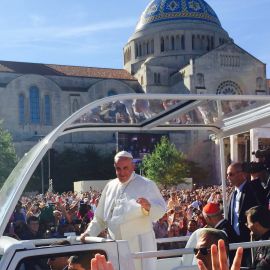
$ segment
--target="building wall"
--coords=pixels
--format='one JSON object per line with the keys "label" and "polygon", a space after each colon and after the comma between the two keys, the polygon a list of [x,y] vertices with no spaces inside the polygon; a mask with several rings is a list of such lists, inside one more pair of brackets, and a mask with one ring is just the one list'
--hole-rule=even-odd
{"label": "building wall", "polygon": [[[135,81],[111,79],[84,78],[64,76],[47,76],[32,74],[0,73],[0,94],[1,98],[0,105],[0,118],[4,120],[3,124],[5,128],[11,132],[18,155],[21,156],[26,152],[39,140],[45,136],[75,111],[92,101],[114,94],[133,93],[141,91],[140,85]],[[95,134],[90,137],[86,133],[67,135],[61,139],[62,143],[73,145],[80,143],[84,145],[93,141],[103,146],[106,140],[109,146],[112,142],[113,133],[100,135]],[[33,123],[31,116],[31,104],[30,89],[33,87],[38,90],[39,113],[40,117],[39,121]],[[46,124],[45,96],[48,96],[50,100],[50,121]],[[22,120],[19,103],[20,96],[23,96],[24,111]]]}
{"label": "building wall", "polygon": [[[265,64],[234,44],[228,33],[220,25],[186,18],[182,20],[167,19],[161,22],[148,24],[141,28],[137,27],[124,48],[124,69],[137,79],[113,79],[109,76],[74,76],[61,73],[62,67],[58,67],[52,75],[47,75],[27,73],[0,71],[0,118],[4,119],[4,126],[12,133],[17,151],[21,156],[40,139],[50,132],[61,122],[77,110],[92,101],[114,94],[143,92],[147,93],[212,94],[252,94],[269,93],[269,80],[267,85]],[[215,180],[215,165],[208,157],[213,155],[215,148],[208,140],[208,133],[191,132],[189,137],[172,135],[171,139],[192,158],[210,171],[211,177]],[[61,148],[68,146],[83,147],[94,143],[104,149],[113,149],[115,144],[114,132],[105,134],[95,133],[90,136],[85,133],[71,134],[59,139],[57,146]],[[31,123],[30,96],[29,90],[32,86],[39,89],[40,123]],[[46,118],[45,99],[47,95],[51,99],[51,123],[45,123]],[[24,95],[24,122],[20,121],[20,95]],[[38,66],[50,74],[51,66],[45,65],[44,67]],[[114,70],[107,69],[108,74]],[[74,71],[74,67],[70,67],[70,71]],[[201,105],[200,111],[205,111]]]}

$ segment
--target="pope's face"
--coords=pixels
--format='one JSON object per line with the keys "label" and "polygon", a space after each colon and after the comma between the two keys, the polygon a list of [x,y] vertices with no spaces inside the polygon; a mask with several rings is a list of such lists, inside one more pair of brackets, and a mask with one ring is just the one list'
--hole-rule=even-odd
{"label": "pope's face", "polygon": [[132,159],[128,158],[119,158],[115,163],[114,165],[117,177],[118,177],[119,181],[123,183],[127,181],[130,177],[134,170],[134,165]]}

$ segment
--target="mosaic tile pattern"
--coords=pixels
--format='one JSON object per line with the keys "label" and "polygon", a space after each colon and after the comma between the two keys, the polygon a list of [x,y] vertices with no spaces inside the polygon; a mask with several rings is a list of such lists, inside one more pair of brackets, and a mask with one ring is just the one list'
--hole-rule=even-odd
{"label": "mosaic tile pattern", "polygon": [[221,26],[221,24],[214,10],[203,0],[153,0],[148,6],[142,15],[137,25],[136,30],[140,30],[146,25],[151,23],[155,23],[164,21],[179,20],[195,20],[212,23]]}

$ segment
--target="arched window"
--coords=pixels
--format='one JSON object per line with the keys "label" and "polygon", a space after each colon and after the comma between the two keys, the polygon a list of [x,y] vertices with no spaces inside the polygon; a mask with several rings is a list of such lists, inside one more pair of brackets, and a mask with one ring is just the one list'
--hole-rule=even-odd
{"label": "arched window", "polygon": [[171,36],[171,50],[175,50],[175,40],[174,36]]}
{"label": "arched window", "polygon": [[184,51],[185,49],[185,37],[183,34],[181,37],[181,47]]}
{"label": "arched window", "polygon": [[204,76],[202,73],[197,73],[196,78],[197,76],[197,80],[196,85],[198,87],[205,87]]}
{"label": "arched window", "polygon": [[207,43],[206,50],[209,51],[210,51],[211,47],[210,41],[210,37],[208,35],[207,38]]}
{"label": "arched window", "polygon": [[24,123],[25,125],[25,96],[22,94],[20,94],[19,97],[19,105],[18,103],[19,107],[19,124],[23,125]]}
{"label": "arched window", "polygon": [[142,47],[142,56],[146,55],[146,44],[147,43],[143,42]]}
{"label": "arched window", "polygon": [[36,124],[40,124],[40,108],[39,93],[39,89],[35,86],[34,86],[30,88],[30,117],[31,123]]}
{"label": "arched window", "polygon": [[161,37],[161,52],[164,52],[164,47],[165,49],[164,44],[164,39],[165,38]]}
{"label": "arched window", "polygon": [[155,71],[154,76],[154,83],[156,84],[160,84],[161,80],[160,79],[160,73],[156,73]]}
{"label": "arched window", "polygon": [[165,51],[168,51],[170,49],[170,45],[169,47],[170,43],[169,45],[170,41],[169,36],[166,36],[165,43]]}
{"label": "arched window", "polygon": [[51,99],[49,95],[45,95],[44,100],[44,124],[47,125],[51,125],[52,121],[51,116]]}
{"label": "arched window", "polygon": [[195,35],[192,35],[192,50],[195,50]]}
{"label": "arched window", "polygon": [[211,36],[211,49],[213,49],[215,45],[214,44],[214,38],[215,37]]}
{"label": "arched window", "polygon": [[157,83],[160,84],[161,83],[160,74],[159,72],[157,75]]}
{"label": "arched window", "polygon": [[117,92],[113,89],[112,89],[108,91],[107,96],[112,96],[117,95]]}
{"label": "arched window", "polygon": [[201,50],[202,48],[203,50],[203,40],[201,35],[197,35],[197,49]]}
{"label": "arched window", "polygon": [[262,77],[257,77],[256,80],[256,90],[259,90],[263,89],[263,81]]}
{"label": "arched window", "polygon": [[135,44],[135,58],[139,57],[138,56],[138,44]]}
{"label": "arched window", "polygon": [[151,43],[151,52],[153,55],[154,51],[154,40],[152,38]]}
{"label": "arched window", "polygon": [[75,98],[72,103],[72,112],[76,112],[79,108],[79,103],[77,99],[78,98]]}
{"label": "arched window", "polygon": [[142,54],[142,46],[143,45],[139,44],[139,55],[141,58]]}

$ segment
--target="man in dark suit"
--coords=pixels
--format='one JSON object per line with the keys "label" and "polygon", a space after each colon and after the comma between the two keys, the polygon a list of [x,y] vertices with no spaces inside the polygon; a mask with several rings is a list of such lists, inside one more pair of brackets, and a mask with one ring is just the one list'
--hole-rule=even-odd
{"label": "man in dark suit", "polygon": [[[243,171],[242,163],[233,163],[228,167],[227,172],[227,178],[230,183],[234,188],[229,200],[228,220],[233,227],[239,238],[239,242],[250,242],[250,231],[246,224],[247,220],[246,217],[245,212],[252,207],[259,205],[266,205],[266,193],[264,189],[258,179],[253,181],[248,180],[249,174]],[[246,249],[244,252],[244,254],[242,262],[242,266],[250,266],[251,262],[251,255],[250,250]]]}
{"label": "man in dark suit", "polygon": [[249,181],[247,173],[243,171],[241,163],[233,163],[228,167],[227,172],[227,178],[231,185],[234,186],[234,191],[231,195],[229,200],[228,219],[230,223],[239,237],[239,240],[242,242],[250,241],[250,230],[246,226],[246,217],[245,212],[252,207],[258,205],[266,205],[266,194],[261,184],[254,181]]}

